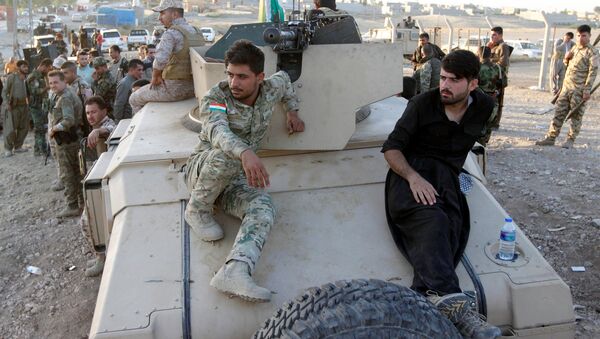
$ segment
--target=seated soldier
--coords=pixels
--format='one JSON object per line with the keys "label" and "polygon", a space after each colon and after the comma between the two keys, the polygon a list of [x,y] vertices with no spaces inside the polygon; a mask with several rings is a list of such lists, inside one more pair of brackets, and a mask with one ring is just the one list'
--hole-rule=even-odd
{"label": "seated soldier", "polygon": [[439,89],[426,92],[411,99],[394,129],[383,146],[382,152],[390,167],[386,181],[386,214],[394,240],[413,267],[414,275],[411,288],[424,295],[453,323],[465,338],[495,338],[500,335],[500,330],[484,321],[469,307],[469,298],[462,292],[455,269],[462,256],[468,239],[470,227],[469,208],[459,185],[459,175],[468,154],[477,139],[481,137],[494,107],[493,99],[477,89],[480,66],[478,58],[471,51],[459,50],[447,55],[442,61]]}
{"label": "seated soldier", "polygon": [[335,0],[314,0],[314,4],[316,9],[322,11],[325,17],[332,17],[344,15],[348,15],[349,14],[345,11],[337,9]]}
{"label": "seated soldier", "polygon": [[[107,116],[107,105],[101,96],[92,96],[85,101],[85,110],[88,121],[91,126],[92,130],[87,137],[86,146],[97,154],[96,158],[106,150],[105,141],[115,128],[116,126],[115,122]],[[82,230],[96,257],[88,262],[88,266],[85,272],[85,276],[92,277],[100,275],[103,269],[105,260],[105,252],[100,252],[94,247],[87,217],[87,211],[84,209],[81,220]]]}

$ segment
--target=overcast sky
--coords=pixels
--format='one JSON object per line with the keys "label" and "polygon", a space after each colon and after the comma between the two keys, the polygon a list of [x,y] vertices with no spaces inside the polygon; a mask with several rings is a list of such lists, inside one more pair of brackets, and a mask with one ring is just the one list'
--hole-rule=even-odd
{"label": "overcast sky", "polygon": [[559,0],[530,1],[516,0],[474,0],[470,1],[458,0],[438,0],[426,1],[418,0],[418,2],[423,4],[430,3],[434,3],[459,5],[465,3],[471,3],[478,5],[492,7],[514,7],[536,9],[542,9],[550,12],[564,10],[565,8],[577,10],[583,10],[591,12],[593,11],[594,6],[600,6],[600,1],[588,0],[571,1]]}

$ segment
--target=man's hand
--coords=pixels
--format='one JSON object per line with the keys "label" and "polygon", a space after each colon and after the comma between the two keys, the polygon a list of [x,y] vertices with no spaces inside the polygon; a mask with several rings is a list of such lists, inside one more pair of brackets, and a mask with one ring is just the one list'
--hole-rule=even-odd
{"label": "man's hand", "polygon": [[303,132],[304,130],[304,123],[298,116],[298,112],[296,111],[289,111],[291,112],[287,112],[287,124],[288,134],[292,134],[295,132]]}
{"label": "man's hand", "polygon": [[164,81],[162,77],[162,70],[153,70],[152,77],[150,84],[150,89],[156,89],[161,86],[164,85]]}
{"label": "man's hand", "polygon": [[270,184],[269,179],[269,175],[267,171],[259,157],[250,149],[248,149],[241,153],[242,166],[244,170],[249,185],[253,187],[268,187]]}
{"label": "man's hand", "polygon": [[591,96],[591,93],[588,91],[584,91],[582,96],[582,100],[585,102],[589,100]]}
{"label": "man's hand", "polygon": [[409,181],[410,188],[416,201],[425,205],[431,205],[435,204],[436,200],[435,196],[439,195],[431,184],[417,173],[416,172],[407,179],[408,183]]}
{"label": "man's hand", "polygon": [[98,142],[99,136],[99,129],[95,129],[91,131],[87,138],[87,144],[88,148],[92,149],[95,148]]}

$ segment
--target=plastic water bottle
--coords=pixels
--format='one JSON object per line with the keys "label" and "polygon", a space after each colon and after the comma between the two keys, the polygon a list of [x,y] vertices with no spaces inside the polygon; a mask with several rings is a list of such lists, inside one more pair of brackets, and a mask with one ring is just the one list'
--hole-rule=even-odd
{"label": "plastic water bottle", "polygon": [[501,229],[499,243],[499,248],[498,255],[499,259],[509,261],[513,260],[515,252],[516,234],[516,227],[511,218],[505,218],[505,222]]}

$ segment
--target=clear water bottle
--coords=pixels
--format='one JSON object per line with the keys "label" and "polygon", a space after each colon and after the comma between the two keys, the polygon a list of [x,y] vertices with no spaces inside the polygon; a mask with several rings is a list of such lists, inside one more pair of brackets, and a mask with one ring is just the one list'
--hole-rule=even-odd
{"label": "clear water bottle", "polygon": [[513,260],[515,252],[516,236],[516,227],[511,218],[505,218],[505,222],[501,229],[499,243],[499,248],[498,255],[499,259],[509,261]]}

